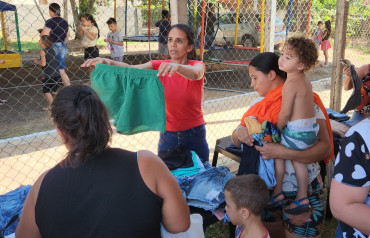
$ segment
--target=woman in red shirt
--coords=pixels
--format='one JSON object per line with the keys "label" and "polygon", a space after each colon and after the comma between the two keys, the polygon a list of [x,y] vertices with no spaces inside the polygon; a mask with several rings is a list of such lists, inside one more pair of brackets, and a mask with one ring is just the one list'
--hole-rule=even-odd
{"label": "woman in red shirt", "polygon": [[158,147],[158,151],[171,149],[182,143],[198,154],[202,161],[209,161],[209,148],[206,139],[205,122],[201,108],[205,70],[205,65],[200,61],[195,61],[195,34],[190,26],[183,24],[178,24],[171,27],[168,36],[168,47],[170,58],[169,60],[153,60],[143,64],[132,65],[103,58],[98,58],[87,60],[81,67],[88,67],[97,63],[127,67],[136,68],[150,69],[159,71],[157,75],[164,86],[164,90],[166,107],[166,132],[160,134],[160,138]]}

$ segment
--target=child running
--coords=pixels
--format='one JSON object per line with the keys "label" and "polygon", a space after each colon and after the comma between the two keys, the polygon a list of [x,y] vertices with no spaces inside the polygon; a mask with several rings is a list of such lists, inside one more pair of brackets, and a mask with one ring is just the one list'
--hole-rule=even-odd
{"label": "child running", "polygon": [[56,93],[59,87],[63,87],[61,76],[59,70],[59,62],[56,58],[56,52],[52,49],[53,43],[53,38],[47,35],[42,35],[39,41],[39,45],[42,49],[40,52],[40,59],[34,59],[34,61],[37,65],[42,66],[42,74],[43,92],[49,104],[48,107],[43,107],[41,111],[49,111],[51,105],[53,101],[53,97],[52,93]]}
{"label": "child running", "polygon": [[243,175],[231,178],[225,185],[225,195],[227,216],[234,225],[237,225],[235,234],[235,238],[270,238],[269,234],[266,228],[261,221],[261,215],[269,200],[269,192],[266,183],[257,175],[249,174],[247,175]]}
{"label": "child running", "polygon": [[[285,44],[281,55],[278,62],[279,69],[287,73],[287,78],[282,90],[282,107],[278,119],[278,128],[282,131],[281,136],[281,142],[285,147],[297,150],[303,150],[309,148],[317,142],[318,136],[319,126],[316,122],[312,86],[310,81],[306,76],[304,72],[314,67],[318,56],[318,52],[315,44],[312,40],[301,37],[291,37]],[[289,214],[301,214],[310,210],[309,201],[307,197],[308,182],[308,171],[305,164],[294,161],[292,162],[297,178],[298,190],[296,198],[284,211]],[[280,159],[275,159],[275,175],[277,183],[272,193],[271,201],[276,204],[283,204],[284,196],[282,192],[283,180],[285,173],[285,161]]]}
{"label": "child running", "polygon": [[123,62],[124,49],[123,44],[123,37],[121,33],[117,30],[117,23],[115,18],[109,18],[107,22],[106,22],[111,32],[108,33],[107,39],[104,41],[110,44],[110,49],[111,59],[115,61],[122,62]]}

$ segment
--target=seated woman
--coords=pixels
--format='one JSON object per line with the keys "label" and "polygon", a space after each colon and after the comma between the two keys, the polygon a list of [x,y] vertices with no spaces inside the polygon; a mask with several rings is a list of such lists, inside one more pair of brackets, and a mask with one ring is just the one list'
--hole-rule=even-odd
{"label": "seated woman", "polygon": [[369,156],[370,140],[370,118],[368,117],[350,128],[345,137],[341,143],[339,152],[335,162],[334,177],[331,184],[330,197],[330,206],[332,213],[339,221],[335,237],[368,237],[370,234],[370,164]]}
{"label": "seated woman", "polygon": [[[351,120],[351,125],[353,125],[362,120],[366,114],[370,113],[370,64],[366,64],[359,67],[356,71],[362,83],[361,92],[361,104],[357,107],[353,113]],[[348,67],[344,67],[343,72],[346,76],[344,80],[343,87],[344,85],[344,90],[348,91],[354,87],[353,82],[351,79],[351,75],[350,70]]]}
{"label": "seated woman", "polygon": [[[322,102],[315,95],[315,114],[320,128],[318,141],[314,146],[302,151],[298,151],[286,148],[278,143],[266,143],[263,147],[255,146],[260,153],[263,159],[269,159],[274,158],[285,159],[286,169],[283,186],[283,195],[288,202],[282,209],[276,209],[266,212],[262,217],[272,237],[320,237],[324,213],[324,201],[323,186],[319,168],[317,162],[325,159],[329,159],[333,157],[331,134],[330,126],[326,112],[323,108]],[[272,121],[277,120],[281,106],[282,94],[282,86],[285,82],[286,74],[279,69],[278,62],[279,57],[273,53],[266,52],[257,56],[250,62],[249,71],[251,79],[251,85],[264,99],[251,106],[245,115],[251,110],[256,111],[266,120]],[[285,206],[290,206],[289,202],[294,201],[297,191],[297,183],[294,170],[290,160],[296,161],[307,164],[307,168],[309,173],[308,197],[312,211],[297,215],[288,214],[284,213]],[[249,133],[246,127],[240,125],[233,131],[232,138],[233,143],[239,148],[242,142],[252,147],[254,139]],[[244,115],[241,121],[244,122]]]}
{"label": "seated woman", "polygon": [[32,187],[26,199],[20,221],[16,231],[16,238],[49,237],[156,237],[161,238],[160,225],[162,223],[169,232],[176,233],[186,231],[190,225],[189,209],[178,185],[175,179],[160,158],[148,151],[131,152],[126,150],[108,147],[112,133],[107,111],[97,94],[89,86],[73,85],[64,88],[57,94],[51,108],[51,116],[57,131],[68,152],[65,158],[53,168],[47,171],[40,176]]}

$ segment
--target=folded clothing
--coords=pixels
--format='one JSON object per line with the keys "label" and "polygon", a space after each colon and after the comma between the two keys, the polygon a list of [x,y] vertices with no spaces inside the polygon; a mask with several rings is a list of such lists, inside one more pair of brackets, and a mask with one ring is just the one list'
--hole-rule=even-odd
{"label": "folded clothing", "polygon": [[180,168],[186,168],[193,167],[194,165],[192,158],[192,154],[190,149],[185,145],[181,144],[176,147],[168,151],[166,150],[159,151],[159,152],[158,156],[162,159],[167,166],[169,170],[174,170]]}
{"label": "folded clothing", "polygon": [[178,177],[191,176],[197,174],[202,170],[204,170],[204,167],[197,154],[193,151],[191,151],[191,155],[193,165],[192,167],[184,168],[180,168],[173,170],[171,170],[171,172],[174,176]]}

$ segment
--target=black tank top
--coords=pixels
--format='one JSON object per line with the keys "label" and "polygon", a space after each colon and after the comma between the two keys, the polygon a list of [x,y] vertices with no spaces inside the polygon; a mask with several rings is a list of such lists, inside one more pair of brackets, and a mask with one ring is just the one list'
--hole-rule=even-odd
{"label": "black tank top", "polygon": [[156,238],[160,238],[160,224],[162,220],[162,199],[153,193],[145,184],[140,174],[137,161],[137,153],[118,149],[109,149],[95,157],[87,160],[84,164],[74,168],[62,168],[58,164],[46,174],[41,184],[35,208],[35,215],[36,223],[43,238],[54,237],[70,238],[77,237],[95,237]]}

